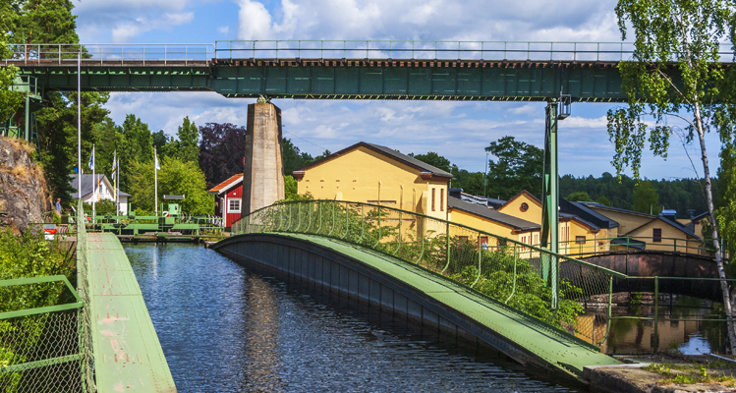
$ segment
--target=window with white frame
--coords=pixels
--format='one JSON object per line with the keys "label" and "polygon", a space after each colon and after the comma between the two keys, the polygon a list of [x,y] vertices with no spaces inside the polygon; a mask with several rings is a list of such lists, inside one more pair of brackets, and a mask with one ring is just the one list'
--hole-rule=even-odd
{"label": "window with white frame", "polygon": [[228,199],[228,213],[240,213],[241,211],[241,200],[236,198],[231,198],[233,199]]}

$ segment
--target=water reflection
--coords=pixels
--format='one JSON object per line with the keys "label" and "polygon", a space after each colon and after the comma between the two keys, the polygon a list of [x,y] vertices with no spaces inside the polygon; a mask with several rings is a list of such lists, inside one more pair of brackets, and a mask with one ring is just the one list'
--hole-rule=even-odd
{"label": "water reflection", "polygon": [[246,387],[249,391],[268,392],[280,392],[280,382],[278,374],[279,358],[277,351],[279,324],[279,311],[274,292],[270,286],[259,277],[251,275],[246,278],[246,299],[248,307],[246,313],[246,331],[245,352],[248,358],[246,375],[247,379]]}
{"label": "water reflection", "polygon": [[385,393],[408,392],[570,392],[568,388],[532,378],[519,366],[453,345],[453,340],[440,344],[408,330],[404,321],[366,309],[354,311],[354,304],[344,308],[273,279],[249,272],[211,250],[188,245],[146,245],[125,246],[138,280],[178,390],[182,393],[277,392],[368,392]]}
{"label": "water reflection", "polygon": [[[660,299],[656,323],[652,320],[613,318],[606,341],[600,346],[605,353],[625,354],[644,353],[673,350],[679,350],[684,354],[706,353],[723,351],[725,347],[725,322],[705,320],[722,318],[722,306],[709,300],[664,294]],[[612,310],[613,316],[634,316],[654,318],[653,294],[644,293],[618,294],[619,303]],[[578,337],[597,344],[606,336],[607,326],[607,313],[599,311],[577,317]]]}

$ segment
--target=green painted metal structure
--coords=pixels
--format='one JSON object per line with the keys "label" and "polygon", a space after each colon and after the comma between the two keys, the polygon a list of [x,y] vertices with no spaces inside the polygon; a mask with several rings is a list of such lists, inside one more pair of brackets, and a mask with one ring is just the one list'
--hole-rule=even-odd
{"label": "green painted metal structure", "polygon": [[87,278],[89,285],[89,312],[95,375],[97,390],[101,392],[176,392],[176,388],[134,273],[126,255],[116,236],[110,233],[90,233],[86,235],[87,257],[92,261],[87,272]]}
{"label": "green painted metal structure", "polygon": [[461,314],[493,332],[516,349],[506,354],[523,363],[528,361],[538,367],[547,369],[583,382],[582,375],[585,366],[615,365],[622,364],[619,360],[602,353],[597,347],[539,320],[492,299],[466,286],[444,278],[415,264],[410,264],[398,258],[366,248],[357,247],[345,241],[318,235],[279,232],[274,235],[291,237],[315,244],[350,257],[418,292],[423,296],[431,299]]}
{"label": "green painted metal structure", "polygon": [[[632,276],[553,252],[466,226],[409,211],[358,202],[308,200],[274,204],[257,211],[234,223],[232,229],[234,235],[276,234],[280,236],[309,235],[301,238],[355,256],[359,260],[375,258],[375,251],[387,257],[391,263],[420,276],[430,277],[434,284],[446,285],[449,292],[470,294],[474,302],[481,300],[476,312],[494,315],[495,311],[477,311],[484,307],[509,313],[505,317],[497,316],[497,321],[487,321],[485,315],[467,314],[486,321],[488,328],[511,332],[524,331],[522,336],[510,334],[508,338],[524,348],[527,344],[534,348],[546,340],[563,342],[575,351],[581,351],[581,363],[592,359],[586,351],[597,351],[605,345],[613,322],[628,319],[657,322],[658,298],[654,298],[654,315],[613,315],[613,294],[620,292],[657,292],[664,281],[669,288],[690,281],[687,277],[666,277]],[[551,348],[538,348],[550,366],[575,375],[583,370],[572,355],[557,351],[551,343]],[[545,274],[544,260],[557,262],[549,264],[558,267]],[[537,301],[548,304],[547,308],[528,308]],[[552,274],[556,275],[557,286],[546,285]],[[720,322],[723,316],[713,316],[707,320]],[[605,364],[610,361],[603,357],[597,359]],[[406,284],[416,287],[412,278]],[[234,243],[226,239],[222,243]]]}

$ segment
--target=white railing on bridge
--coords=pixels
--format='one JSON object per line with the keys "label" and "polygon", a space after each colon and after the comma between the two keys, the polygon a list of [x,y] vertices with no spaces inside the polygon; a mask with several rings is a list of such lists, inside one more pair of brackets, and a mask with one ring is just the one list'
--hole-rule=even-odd
{"label": "white railing on bridge", "polygon": [[[4,59],[4,63],[29,63],[66,64],[76,60],[78,52],[82,49],[82,61],[86,64],[98,64],[145,65],[149,63],[187,65],[208,64],[211,59],[400,59],[429,60],[548,61],[626,61],[633,59],[634,43],[628,42],[485,41],[427,41],[405,40],[238,40],[234,41],[217,41],[213,44],[182,43],[178,44],[106,44],[102,43],[84,44],[11,44],[13,53],[10,59]],[[730,43],[722,43],[719,49],[721,61],[732,62],[734,54]]]}
{"label": "white railing on bridge", "polygon": [[207,64],[215,55],[213,44],[202,44],[190,43],[172,44],[168,43],[156,44],[116,44],[94,43],[92,44],[10,44],[12,52],[11,58],[2,60],[6,64],[65,64],[76,63],[78,55],[81,49],[81,61],[86,65],[102,64],[109,65],[113,64],[128,65],[144,65],[148,63],[180,65],[198,65]]}

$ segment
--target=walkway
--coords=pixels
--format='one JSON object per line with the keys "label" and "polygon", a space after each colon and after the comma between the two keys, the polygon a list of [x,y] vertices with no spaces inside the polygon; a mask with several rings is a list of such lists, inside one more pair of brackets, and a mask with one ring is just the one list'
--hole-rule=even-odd
{"label": "walkway", "polygon": [[123,248],[115,235],[111,233],[87,233],[89,266],[88,276],[90,292],[91,328],[97,391],[102,393],[113,392],[176,392],[176,388],[148,312],[135,276]]}
{"label": "walkway", "polygon": [[293,237],[325,247],[351,257],[407,285],[461,313],[500,335],[518,347],[537,356],[552,367],[578,378],[581,378],[584,366],[608,365],[621,364],[618,360],[601,353],[599,349],[557,329],[551,327],[534,318],[515,311],[497,302],[481,296],[465,287],[431,273],[419,267],[381,253],[333,239],[319,236],[289,233],[278,233],[278,235]]}

